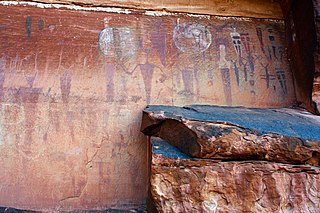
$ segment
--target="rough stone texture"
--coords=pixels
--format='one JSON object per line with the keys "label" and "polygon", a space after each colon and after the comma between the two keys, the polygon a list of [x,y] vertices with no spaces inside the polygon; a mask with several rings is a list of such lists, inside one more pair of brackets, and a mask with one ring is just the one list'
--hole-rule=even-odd
{"label": "rough stone texture", "polygon": [[320,114],[320,73],[316,73],[315,76],[314,80],[314,84],[312,96],[312,99],[315,104],[316,109],[316,113],[319,114]]}
{"label": "rough stone texture", "polygon": [[[0,205],[23,209],[58,211],[80,209],[91,209],[100,210],[112,208],[123,209],[130,209],[145,203],[147,195],[147,185],[146,138],[140,131],[141,113],[147,104],[183,105],[192,103],[207,104],[256,106],[260,107],[289,105],[295,101],[295,96],[290,72],[286,58],[284,39],[284,26],[283,21],[240,18],[178,15],[152,16],[143,11],[113,10],[109,8],[99,12],[97,8],[85,7],[57,8],[53,5],[33,4],[37,6],[7,5],[8,2],[0,1],[0,169]],[[238,34],[243,45],[234,46],[232,37],[237,38]]]}
{"label": "rough stone texture", "polygon": [[191,157],[238,160],[243,159],[265,160],[286,163],[319,165],[320,159],[320,118],[317,116],[304,116],[304,114],[298,111],[290,110],[253,109],[234,107],[225,107],[192,105],[183,108],[179,107],[161,106],[148,106],[144,111],[142,126],[142,132],[147,135],[160,137],[166,140]]}
{"label": "rough stone texture", "polygon": [[288,45],[288,58],[290,62],[290,67],[293,73],[295,84],[297,101],[303,107],[314,113],[319,114],[320,92],[319,80],[320,72],[320,60],[319,56],[320,52],[319,43],[320,34],[319,19],[319,0],[306,1],[292,0],[281,0],[280,3],[284,14],[286,25],[286,34]]}
{"label": "rough stone texture", "polygon": [[291,69],[293,71],[296,88],[297,101],[310,111],[315,113],[320,114],[320,38],[320,1],[318,0],[307,1],[287,0],[282,0],[280,3],[284,14],[286,25],[286,36],[288,39],[288,58],[290,59]]}
{"label": "rough stone texture", "polygon": [[[262,18],[266,18],[283,19],[283,15],[279,3],[273,0],[228,0],[224,1],[218,0],[212,0],[208,1],[204,0],[163,0],[159,1],[155,0],[125,0],[127,1],[119,0],[30,0],[30,2],[57,3],[72,6],[81,6],[94,8],[95,7],[103,7],[107,6],[128,8],[135,9],[143,9],[167,12],[180,12],[196,14],[203,14],[227,16],[249,17]],[[20,0],[12,0],[16,2]]]}
{"label": "rough stone texture", "polygon": [[301,212],[306,213],[310,212],[315,213],[319,212],[320,206],[320,168],[304,165],[290,165],[271,162],[259,161],[236,161],[222,162],[206,159],[185,158],[183,153],[164,141],[159,141],[160,139],[154,138],[153,142],[151,186],[151,192],[153,196],[156,207],[159,212],[214,212],[218,213],[223,212],[261,212],[265,213],[276,212]]}
{"label": "rough stone texture", "polygon": [[[108,209],[106,210],[83,210],[65,211],[59,211],[59,213],[144,213],[147,211],[144,209],[136,209],[124,210],[112,209]],[[9,213],[42,213],[39,211],[24,210],[7,207],[0,207],[0,212]]]}
{"label": "rough stone texture", "polygon": [[312,99],[314,101],[317,113],[320,114],[320,1],[318,0],[313,0],[314,12],[314,19],[316,34],[316,41],[317,43],[316,48],[314,53],[315,63],[315,70],[313,86]]}

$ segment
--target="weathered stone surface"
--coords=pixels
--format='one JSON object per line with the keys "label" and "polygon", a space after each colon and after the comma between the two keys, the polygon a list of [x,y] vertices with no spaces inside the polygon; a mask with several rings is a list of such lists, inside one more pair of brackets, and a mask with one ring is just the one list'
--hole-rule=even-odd
{"label": "weathered stone surface", "polygon": [[288,46],[288,50],[291,68],[294,74],[294,78],[296,90],[297,100],[299,102],[306,108],[315,113],[320,114],[320,0],[305,1],[287,0],[282,0],[280,3],[284,14],[286,25],[286,30]]}
{"label": "weathered stone surface", "polygon": [[[260,18],[266,18],[283,19],[283,15],[279,3],[273,0],[230,0],[226,1],[216,0],[212,0],[208,1],[204,0],[191,1],[187,0],[163,0],[159,1],[153,0],[125,0],[127,1],[119,0],[30,0],[30,2],[57,3],[69,6],[70,7],[84,6],[93,8],[111,6],[119,8],[119,7],[135,9],[149,9],[157,11],[172,12],[185,12],[195,14],[205,14],[227,16],[251,17]],[[16,2],[20,0],[12,0]]]}
{"label": "weathered stone surface", "polygon": [[320,0],[313,0],[314,12],[314,19],[316,35],[316,44],[317,42],[316,48],[314,52],[315,69],[313,85],[312,98],[313,102],[315,103],[315,107],[318,114],[320,114]]}
{"label": "weathered stone surface", "polygon": [[183,108],[179,107],[163,106],[148,106],[144,111],[142,127],[142,132],[148,135],[161,137],[180,149],[185,153],[193,157],[235,160],[244,159],[265,160],[277,162],[287,163],[319,165],[320,155],[320,117],[304,114],[298,111],[291,110],[253,109],[234,107],[224,107],[192,105]]}
{"label": "weathered stone surface", "polygon": [[320,113],[320,70],[320,50],[319,43],[320,39],[319,10],[320,1],[318,0],[307,1],[289,0],[281,0],[280,3],[284,14],[286,25],[286,35],[288,46],[288,57],[291,69],[293,73],[295,84],[297,102],[303,107],[314,113]]}
{"label": "weathered stone surface", "polygon": [[314,79],[314,84],[312,96],[312,99],[315,105],[317,115],[318,114],[320,114],[320,73],[317,73]]}
{"label": "weathered stone surface", "polygon": [[[97,210],[83,210],[65,211],[59,211],[59,213],[144,213],[147,211],[143,208],[139,209],[131,209],[127,210],[115,209]],[[42,213],[39,211],[25,210],[12,208],[8,207],[0,207],[0,212],[11,213]]]}
{"label": "weathered stone surface", "polygon": [[[294,91],[285,51],[284,25],[282,21],[256,19],[206,16],[194,16],[166,13],[162,16],[156,16],[151,12],[122,9],[43,4],[22,2],[18,5],[5,1],[0,1],[0,169],[0,205],[23,209],[50,211],[65,211],[77,209],[92,209],[101,210],[110,208],[131,209],[144,204],[146,199],[147,164],[146,159],[146,137],[140,132],[141,112],[147,104],[186,105],[190,103],[271,107],[289,105],[295,101]],[[231,34],[235,30],[233,37],[240,35],[241,51],[235,48]],[[278,68],[286,79],[276,79]],[[268,47],[272,53],[268,55]]]}
{"label": "weathered stone surface", "polygon": [[320,168],[304,165],[289,165],[271,162],[261,161],[243,161],[239,162],[235,161],[223,162],[207,159],[196,159],[187,157],[173,146],[157,138],[153,138],[153,142],[151,188],[151,192],[153,196],[154,202],[159,212],[251,212],[301,212],[305,213],[310,212],[314,213],[319,212],[320,206]]}

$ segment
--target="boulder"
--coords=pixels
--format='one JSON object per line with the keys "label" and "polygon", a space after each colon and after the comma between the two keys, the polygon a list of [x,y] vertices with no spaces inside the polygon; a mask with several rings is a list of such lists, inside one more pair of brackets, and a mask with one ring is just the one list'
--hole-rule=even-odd
{"label": "boulder", "polygon": [[150,184],[151,186],[150,190],[156,207],[159,212],[264,212],[268,213],[273,212],[319,212],[320,206],[320,168],[308,165],[294,165],[263,161],[255,161],[251,160],[241,161],[222,161],[210,159],[202,159],[190,157],[175,147],[160,138],[152,137],[152,155]]}
{"label": "boulder", "polygon": [[144,110],[143,114],[141,130],[145,135],[160,137],[176,147],[181,151],[190,157],[225,160],[262,160],[274,162],[296,164],[307,164],[319,166],[320,158],[320,117],[311,115],[306,112],[292,109],[252,109],[240,107],[229,107],[194,105],[184,107],[164,106],[149,106]]}

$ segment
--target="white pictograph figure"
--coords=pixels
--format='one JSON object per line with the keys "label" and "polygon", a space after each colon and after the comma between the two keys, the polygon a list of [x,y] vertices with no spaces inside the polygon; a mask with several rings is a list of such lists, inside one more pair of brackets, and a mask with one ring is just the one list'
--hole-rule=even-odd
{"label": "white pictograph figure", "polygon": [[225,46],[224,44],[220,44],[219,47],[219,62],[218,62],[221,74],[223,86],[224,87],[225,101],[227,105],[232,105],[231,83],[230,74],[230,69],[231,63],[226,58],[226,53]]}
{"label": "white pictograph figure", "polygon": [[179,92],[190,100],[191,97],[196,94],[196,97],[199,98],[200,90],[200,82],[198,76],[199,69],[197,64],[202,60],[198,57],[209,48],[212,42],[212,36],[210,31],[207,26],[204,26],[198,23],[187,22],[180,24],[178,19],[175,27],[173,31],[173,40],[176,47],[180,52],[178,61],[190,61],[192,65],[188,63],[177,63],[181,76],[184,86],[183,90]]}
{"label": "white pictograph figure", "polygon": [[136,50],[135,40],[133,34],[133,33],[130,28],[126,27],[106,27],[100,32],[98,42],[98,46],[101,52],[106,56],[110,58],[116,58],[119,60],[123,60],[129,58],[135,54]]}
{"label": "white pictograph figure", "polygon": [[219,63],[218,61],[219,67],[220,69],[224,69],[225,68],[230,69],[231,64],[230,61],[229,62],[226,58],[226,54],[225,45],[221,44],[219,46]]}
{"label": "white pictograph figure", "polygon": [[[115,85],[116,71],[119,67],[123,66],[123,63],[135,55],[137,50],[136,45],[136,38],[134,32],[131,28],[125,27],[114,27],[109,24],[111,18],[107,16],[104,20],[104,29],[99,33],[98,40],[98,47],[100,51],[105,57],[106,61],[104,66],[106,82],[106,102],[113,102],[115,99]],[[121,91],[125,91],[126,86],[126,82],[123,76],[121,76],[122,80],[121,81]],[[118,98],[122,101],[126,99],[126,95],[118,95]]]}
{"label": "white pictograph figure", "polygon": [[174,43],[177,48],[182,52],[200,53],[203,52],[208,49],[211,44],[212,40],[211,34],[208,28],[198,23],[186,22],[187,23],[180,24],[178,23],[174,29],[173,36]]}
{"label": "white pictograph figure", "polygon": [[232,39],[233,45],[234,47],[239,60],[241,60],[242,56],[241,45],[241,38],[239,33],[237,31],[236,33],[236,28],[233,28],[233,32],[230,33],[230,35]]}

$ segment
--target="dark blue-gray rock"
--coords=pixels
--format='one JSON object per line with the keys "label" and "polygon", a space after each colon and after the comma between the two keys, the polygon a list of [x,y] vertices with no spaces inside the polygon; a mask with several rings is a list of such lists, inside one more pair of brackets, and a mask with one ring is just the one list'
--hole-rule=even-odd
{"label": "dark blue-gray rock", "polygon": [[219,159],[236,160],[265,160],[286,163],[319,165],[320,157],[320,117],[308,113],[303,111],[291,109],[258,109],[238,107],[230,107],[208,106],[193,105],[184,107],[164,106],[149,106],[144,110],[143,115],[141,130],[144,134],[151,136],[156,136],[166,140],[171,144],[190,157]]}
{"label": "dark blue-gray rock", "polygon": [[[53,212],[66,213],[146,213],[145,207],[141,207],[143,208],[135,209],[130,209],[124,210],[116,209],[98,210],[82,210],[64,211],[55,211]],[[0,207],[0,213],[37,213],[46,212],[48,211],[43,211],[25,210],[8,207]],[[49,212],[51,212],[50,210]]]}

